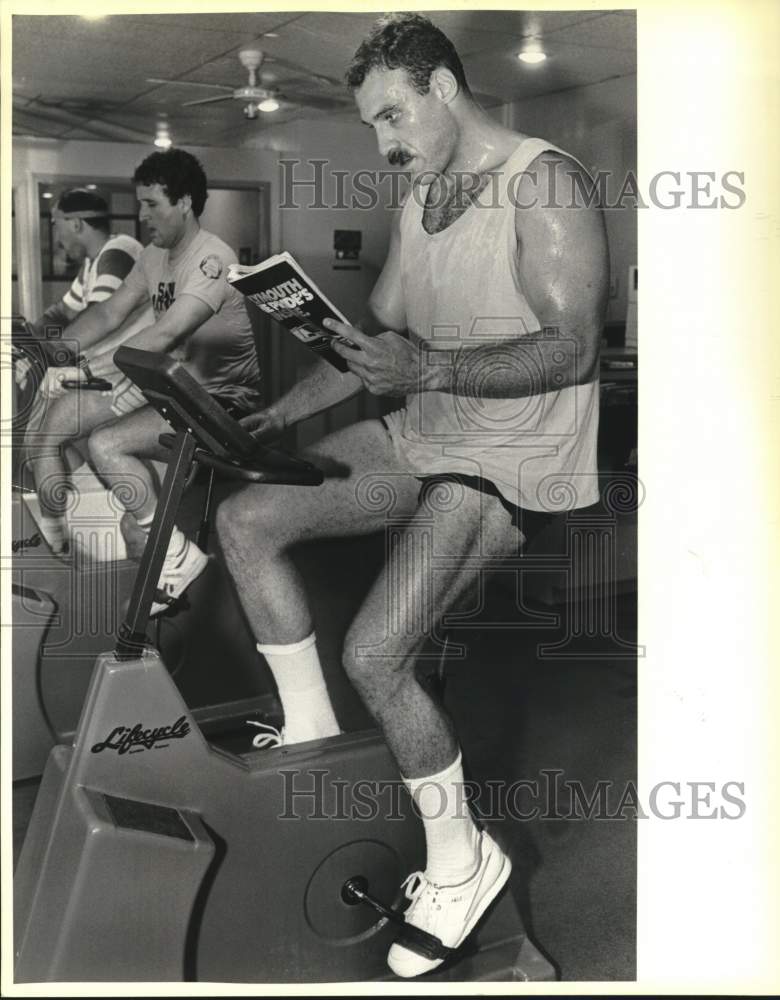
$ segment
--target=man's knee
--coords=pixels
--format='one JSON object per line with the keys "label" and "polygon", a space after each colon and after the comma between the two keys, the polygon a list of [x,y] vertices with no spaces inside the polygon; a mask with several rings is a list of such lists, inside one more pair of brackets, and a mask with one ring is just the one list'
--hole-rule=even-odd
{"label": "man's knee", "polygon": [[111,425],[105,425],[92,430],[88,440],[88,446],[91,459],[98,467],[115,457],[120,450],[120,443]]}
{"label": "man's knee", "polygon": [[386,641],[377,639],[373,632],[367,632],[360,622],[355,622],[345,638],[342,654],[343,667],[350,681],[370,711],[376,716],[381,714],[384,705],[391,701],[408,673],[414,669],[414,658],[405,655],[393,645],[392,651]]}
{"label": "man's knee", "polygon": [[223,546],[237,543],[242,545],[250,539],[255,543],[277,545],[282,536],[279,507],[268,489],[248,487],[230,495],[221,502],[216,513],[216,522],[217,532]]}
{"label": "man's knee", "polygon": [[26,438],[31,444],[42,443],[50,445],[61,445],[78,436],[78,414],[74,412],[70,400],[66,399],[62,401],[58,400],[50,406],[37,427],[29,427]]}

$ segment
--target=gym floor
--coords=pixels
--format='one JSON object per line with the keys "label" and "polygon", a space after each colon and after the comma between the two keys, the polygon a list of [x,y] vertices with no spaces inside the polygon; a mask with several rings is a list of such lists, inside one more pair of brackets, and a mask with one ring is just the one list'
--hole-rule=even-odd
{"label": "gym floor", "polygon": [[[573,639],[564,658],[551,653],[540,656],[538,647],[566,637],[567,606],[535,605],[531,599],[518,603],[514,589],[498,579],[487,590],[491,622],[518,622],[542,613],[554,616],[551,623],[451,630],[450,639],[467,647],[465,659],[448,659],[444,696],[461,738],[468,777],[488,789],[486,782],[504,782],[504,789],[520,779],[538,782],[539,793],[516,797],[514,809],[500,808],[501,797],[480,799],[479,808],[491,814],[491,827],[509,850],[515,867],[510,885],[532,940],[552,961],[563,981],[631,980],[635,978],[636,827],[626,810],[626,818],[568,818],[570,799],[563,782],[579,782],[589,798],[600,781],[612,782],[608,800],[612,807],[636,774],[636,662],[630,655],[616,659],[604,655],[590,639]],[[322,658],[337,712],[344,730],[366,728],[370,722],[340,669],[338,653],[346,627],[382,558],[382,538],[356,541],[323,541],[297,553],[313,599]],[[13,794],[14,864],[20,850],[37,789],[36,781],[17,784]],[[614,601],[614,629],[627,644],[635,640],[635,593],[624,585]],[[559,787],[557,801],[550,798],[549,787],[557,770]],[[538,818],[524,819],[517,812],[530,813],[536,805]]]}

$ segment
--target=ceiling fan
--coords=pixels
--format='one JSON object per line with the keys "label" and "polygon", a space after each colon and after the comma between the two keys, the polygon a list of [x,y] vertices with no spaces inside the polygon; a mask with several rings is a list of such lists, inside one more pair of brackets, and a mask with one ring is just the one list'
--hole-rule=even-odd
{"label": "ceiling fan", "polygon": [[[250,120],[257,119],[259,111],[268,112],[277,110],[282,102],[302,105],[325,110],[333,110],[347,103],[346,94],[323,95],[290,88],[291,84],[302,83],[310,88],[313,83],[343,89],[342,81],[321,74],[311,73],[301,66],[275,57],[270,57],[262,49],[243,49],[238,54],[239,63],[248,71],[248,81],[246,85],[235,88],[224,84],[214,84],[168,78],[148,78],[148,82],[153,83],[214,89],[224,92],[218,95],[185,102],[181,107],[190,107],[231,100],[243,102],[243,116]],[[283,94],[274,84],[266,85],[259,75],[260,67],[266,62],[297,71],[303,70],[307,75],[285,81]]]}

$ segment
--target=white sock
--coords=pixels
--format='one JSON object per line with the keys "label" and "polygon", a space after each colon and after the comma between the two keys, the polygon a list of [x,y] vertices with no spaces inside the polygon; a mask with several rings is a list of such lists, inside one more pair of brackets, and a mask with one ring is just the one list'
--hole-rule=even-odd
{"label": "white sock", "polygon": [[289,744],[338,735],[340,729],[331,704],[317,652],[315,634],[297,643],[282,645],[257,644],[258,651],[266,658],[276,683],[285,718],[284,731],[284,743]]}
{"label": "white sock", "polygon": [[44,538],[54,553],[60,554],[68,542],[67,523],[65,517],[61,515],[55,515],[53,516],[41,513],[39,516],[39,526]]}
{"label": "white sock", "polygon": [[425,874],[428,880],[438,885],[455,885],[465,881],[475,874],[480,858],[479,842],[480,834],[469,809],[463,785],[462,757],[460,751],[454,762],[440,773],[413,779],[403,779],[420,812],[424,827],[427,852]]}
{"label": "white sock", "polygon": [[[180,558],[190,541],[184,533],[174,524],[172,531],[170,540],[166,554],[162,573],[165,573],[166,565],[175,564]],[[154,513],[143,518],[136,518],[139,527],[148,537],[154,518]]]}

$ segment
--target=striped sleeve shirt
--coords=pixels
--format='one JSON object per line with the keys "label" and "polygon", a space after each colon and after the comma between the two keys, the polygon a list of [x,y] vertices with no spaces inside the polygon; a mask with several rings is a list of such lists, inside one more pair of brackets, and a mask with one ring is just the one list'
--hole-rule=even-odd
{"label": "striped sleeve shirt", "polygon": [[121,286],[128,269],[117,265],[125,254],[135,263],[142,249],[141,244],[131,237],[121,234],[109,238],[94,260],[86,258],[70,287],[63,297],[64,304],[77,313],[82,311],[92,304],[105,301]]}

